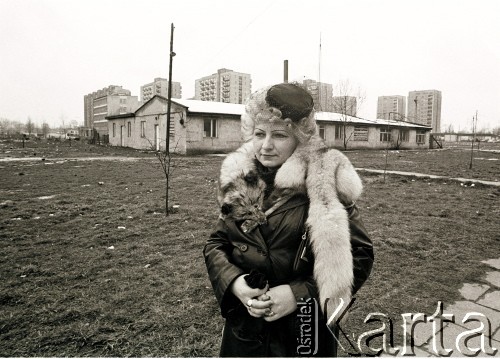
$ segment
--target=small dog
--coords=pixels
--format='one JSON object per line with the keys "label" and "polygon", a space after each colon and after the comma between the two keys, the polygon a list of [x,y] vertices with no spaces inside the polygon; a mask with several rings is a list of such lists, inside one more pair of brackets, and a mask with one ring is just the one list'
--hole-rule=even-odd
{"label": "small dog", "polygon": [[264,200],[264,192],[266,185],[264,181],[260,179],[256,172],[251,171],[245,175],[243,171],[229,183],[220,188],[219,199],[221,206],[220,210],[222,219],[228,218],[237,221],[243,221],[241,228],[246,233],[254,229],[258,225],[267,223],[266,216],[262,209]]}

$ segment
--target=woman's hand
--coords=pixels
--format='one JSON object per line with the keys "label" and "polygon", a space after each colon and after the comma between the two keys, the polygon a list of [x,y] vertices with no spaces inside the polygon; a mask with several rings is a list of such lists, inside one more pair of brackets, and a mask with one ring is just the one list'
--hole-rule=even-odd
{"label": "woman's hand", "polygon": [[271,312],[264,315],[264,320],[270,322],[274,321],[294,312],[297,308],[297,303],[294,295],[291,289],[290,285],[286,284],[270,288],[266,293],[258,298],[259,300],[268,298],[268,302],[272,302]]}
{"label": "woman's hand", "polygon": [[241,275],[235,280],[231,286],[230,290],[246,307],[250,315],[256,317],[263,317],[267,314],[271,312],[270,308],[273,303],[269,300],[269,296],[265,294],[269,287],[266,284],[266,287],[262,289],[254,288],[249,287],[247,283],[244,278],[244,275]]}

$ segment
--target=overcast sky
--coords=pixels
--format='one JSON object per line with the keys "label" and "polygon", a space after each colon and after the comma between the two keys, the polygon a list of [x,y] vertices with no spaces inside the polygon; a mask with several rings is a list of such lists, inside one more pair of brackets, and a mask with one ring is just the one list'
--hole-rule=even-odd
{"label": "overcast sky", "polygon": [[442,91],[442,129],[453,123],[455,130],[468,128],[477,109],[479,128],[500,126],[500,0],[449,1],[429,0],[410,1],[396,0],[249,0],[245,1],[183,0],[0,0],[0,117],[26,122],[29,115],[37,123],[47,122],[52,126],[75,120],[83,125],[83,95],[110,85],[121,85],[140,98],[140,85],[152,82],[155,77],[168,78],[170,27],[174,22],[174,46],[173,81],[181,81],[183,98],[194,97],[195,79],[211,74],[222,68],[252,74],[252,90],[283,81],[283,60],[289,60],[289,80],[315,79],[335,85],[342,80],[348,80],[353,87],[362,89],[366,97],[358,113],[360,117],[375,118],[377,97],[384,95],[408,95],[409,91],[434,89]]}

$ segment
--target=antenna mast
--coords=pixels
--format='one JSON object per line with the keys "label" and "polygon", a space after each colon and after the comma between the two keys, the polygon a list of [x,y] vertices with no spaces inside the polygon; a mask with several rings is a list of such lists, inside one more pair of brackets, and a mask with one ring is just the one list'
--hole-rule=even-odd
{"label": "antenna mast", "polygon": [[321,80],[321,49],[322,51],[321,44],[321,33],[320,31],[319,46],[319,54],[318,59],[319,57],[318,70],[318,82],[322,81]]}
{"label": "antenna mast", "polygon": [[322,110],[321,101],[322,103],[321,89],[322,91],[321,80],[321,50],[322,52],[321,43],[321,33],[320,31],[319,46],[318,66],[318,106],[320,110]]}

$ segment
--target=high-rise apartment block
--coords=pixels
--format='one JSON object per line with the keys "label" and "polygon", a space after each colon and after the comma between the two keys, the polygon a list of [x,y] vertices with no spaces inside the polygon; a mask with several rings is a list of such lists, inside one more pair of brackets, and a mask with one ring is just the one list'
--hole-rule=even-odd
{"label": "high-rise apartment block", "polygon": [[406,96],[395,95],[393,96],[379,96],[377,104],[377,119],[395,120],[406,121]]}
{"label": "high-rise apartment block", "polygon": [[314,110],[319,111],[331,112],[333,109],[333,88],[331,84],[319,82],[311,79],[304,79],[303,82],[304,87],[309,91],[313,98],[314,102]]}
{"label": "high-rise apartment block", "polygon": [[[160,78],[155,78],[153,82],[145,85],[141,86],[141,92],[140,90],[142,104],[146,102],[154,96],[159,95],[168,98],[168,79]],[[182,96],[182,88],[180,82],[172,82],[172,88],[171,97],[180,99]]]}
{"label": "high-rise apartment block", "polygon": [[103,120],[106,116],[134,112],[139,106],[138,96],[131,96],[130,90],[124,89],[120,86],[111,85],[107,87],[84,96],[84,126],[92,129],[94,121]]}
{"label": "high-rise apartment block", "polygon": [[195,80],[195,99],[205,101],[225,102],[228,103],[243,104],[250,95],[251,93],[251,78],[250,74],[235,72],[231,70],[223,68],[218,70],[217,73]]}
{"label": "high-rise apartment block", "polygon": [[332,100],[333,102],[333,107],[332,112],[339,113],[351,116],[357,116],[357,98],[354,96],[334,96]]}
{"label": "high-rise apartment block", "polygon": [[440,132],[441,128],[441,102],[442,98],[441,91],[435,90],[424,90],[422,91],[411,91],[408,96],[407,115],[409,121],[432,127],[432,132]]}

